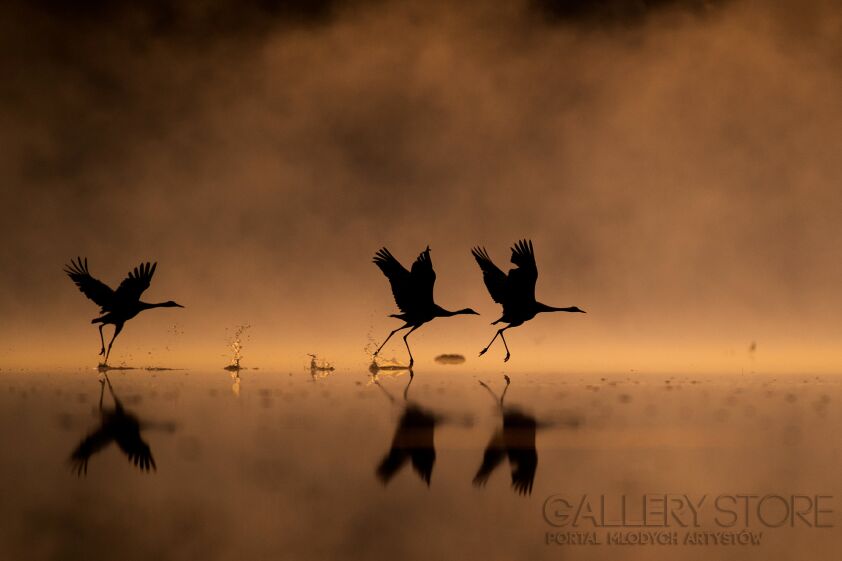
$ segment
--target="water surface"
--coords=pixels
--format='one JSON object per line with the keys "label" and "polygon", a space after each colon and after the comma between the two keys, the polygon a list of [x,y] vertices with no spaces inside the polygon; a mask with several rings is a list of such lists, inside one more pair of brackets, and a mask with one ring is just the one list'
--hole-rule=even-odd
{"label": "water surface", "polygon": [[[375,378],[367,370],[296,371],[111,371],[107,378],[93,370],[38,372],[0,371],[0,426],[3,460],[0,465],[0,558],[5,559],[382,559],[595,559],[638,558],[813,559],[838,557],[842,542],[837,526],[840,494],[840,379],[829,377],[578,375],[516,375],[500,403],[506,383],[502,374],[479,373],[464,364],[414,372],[383,371]],[[728,529],[714,519],[713,499],[757,495],[745,516]],[[641,531],[668,532],[678,545],[609,545],[609,531],[633,541],[643,539]],[[756,545],[710,543],[743,529],[755,533]],[[792,499],[803,516],[787,516],[780,499],[767,499],[757,521],[756,502],[767,495]],[[664,523],[640,529],[644,500],[649,500],[648,522],[655,524],[663,503],[674,507]],[[680,496],[705,500],[696,527]],[[563,517],[581,509],[583,496],[594,515],[565,523]],[[692,532],[720,534],[706,545],[684,542]],[[814,519],[805,502],[817,496],[822,515]],[[618,519],[622,500],[628,505],[623,527],[605,525]]]}

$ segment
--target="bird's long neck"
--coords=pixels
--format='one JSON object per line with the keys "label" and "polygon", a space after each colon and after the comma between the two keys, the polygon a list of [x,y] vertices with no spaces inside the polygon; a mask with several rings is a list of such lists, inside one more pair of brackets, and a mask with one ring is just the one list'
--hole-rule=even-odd
{"label": "bird's long neck", "polygon": [[436,317],[451,317],[457,315],[462,315],[475,313],[472,310],[467,308],[454,311],[447,310],[441,307],[437,307],[436,312]]}
{"label": "bird's long neck", "polygon": [[544,312],[579,312],[580,310],[576,307],[555,307],[546,305],[539,302],[535,304],[539,313]]}
{"label": "bird's long neck", "polygon": [[150,303],[139,301],[139,306],[141,310],[145,310],[162,307],[166,307],[168,303],[164,302],[154,303]]}

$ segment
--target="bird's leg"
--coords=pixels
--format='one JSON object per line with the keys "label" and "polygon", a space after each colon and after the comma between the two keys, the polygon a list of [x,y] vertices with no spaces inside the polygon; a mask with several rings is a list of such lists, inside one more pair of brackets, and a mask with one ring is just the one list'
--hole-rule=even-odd
{"label": "bird's leg", "polygon": [[380,381],[375,380],[374,382],[384,393],[390,401],[390,402],[395,403],[395,398],[388,392],[389,391],[378,382]]}
{"label": "bird's leg", "polygon": [[106,381],[109,387],[109,391],[111,395],[115,405],[115,409],[118,411],[122,411],[123,407],[120,400],[115,394],[109,379],[106,374]]}
{"label": "bird's leg", "polygon": [[101,339],[101,350],[100,355],[104,355],[105,353],[105,349],[103,331],[104,324],[100,324],[99,327],[99,332]]}
{"label": "bird's leg", "polygon": [[101,411],[102,409],[104,392],[105,382],[105,380],[100,380],[101,388],[101,390],[99,402],[99,410]]}
{"label": "bird's leg", "polygon": [[506,385],[501,395],[500,400],[500,406],[502,409],[503,405],[504,399],[510,384],[510,379],[508,375],[504,375],[504,377],[506,381]]}
{"label": "bird's leg", "polygon": [[414,378],[414,375],[411,369],[409,372],[409,381],[406,386],[404,392],[403,396],[405,401],[407,400],[407,396],[409,388]]}
{"label": "bird's leg", "polygon": [[507,326],[507,327],[500,330],[499,334],[502,341],[506,350],[506,355],[504,359],[504,363],[508,361],[510,357],[510,354],[503,332],[511,326]]}
{"label": "bird's leg", "polygon": [[407,339],[409,335],[419,327],[416,325],[408,332],[402,337],[404,341],[410,357],[409,367],[410,371],[414,363],[414,359],[411,352]]}
{"label": "bird's leg", "polygon": [[394,334],[399,331],[408,327],[410,326],[408,324],[401,327],[397,328],[391,332],[380,346],[374,353],[373,355],[374,357],[378,356],[378,355],[380,351]]}
{"label": "bird's leg", "polygon": [[[492,389],[484,382],[480,380],[479,383],[487,390],[489,394],[496,404],[498,403],[498,399],[496,395]],[[502,402],[499,403],[502,404]]]}
{"label": "bird's leg", "polygon": [[495,333],[495,335],[486,347],[480,351],[479,355],[481,356],[487,352],[490,347],[503,330],[502,328]]}
{"label": "bird's leg", "polygon": [[123,327],[123,324],[118,324],[115,326],[115,330],[106,352],[105,360],[105,364],[107,364],[108,358],[114,341],[121,331]]}

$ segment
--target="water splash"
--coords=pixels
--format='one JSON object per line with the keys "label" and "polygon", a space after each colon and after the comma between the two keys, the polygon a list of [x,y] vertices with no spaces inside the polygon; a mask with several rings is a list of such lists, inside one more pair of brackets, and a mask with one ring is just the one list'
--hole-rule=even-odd
{"label": "water splash", "polygon": [[230,363],[225,368],[225,370],[234,371],[238,371],[242,369],[241,365],[241,361],[243,357],[243,347],[244,349],[243,339],[246,338],[246,332],[251,326],[248,324],[237,326],[228,344],[232,352],[232,358]]}
{"label": "water splash", "polygon": [[336,368],[330,363],[323,359],[319,359],[317,355],[313,354],[308,354],[311,360],[309,366],[310,375],[313,380],[328,377]]}
{"label": "water splash", "polygon": [[231,373],[232,384],[231,389],[233,395],[239,398],[240,394],[240,378],[238,370],[232,370]]}

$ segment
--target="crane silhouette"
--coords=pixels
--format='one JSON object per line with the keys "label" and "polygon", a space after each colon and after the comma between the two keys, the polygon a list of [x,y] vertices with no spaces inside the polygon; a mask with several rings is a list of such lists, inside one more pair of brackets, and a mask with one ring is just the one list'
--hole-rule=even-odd
{"label": "crane silhouette", "polygon": [[[436,458],[434,436],[436,425],[442,420],[437,414],[407,400],[407,395],[414,376],[410,370],[410,378],[403,392],[404,406],[389,449],[376,468],[376,475],[383,485],[387,485],[406,463],[410,462],[417,475],[429,486],[431,481],[431,477]],[[379,382],[375,376],[374,382],[384,393],[393,404],[398,402]]]}
{"label": "crane silhouette", "polygon": [[479,315],[474,309],[466,308],[455,311],[446,310],[434,303],[433,292],[436,277],[430,257],[429,245],[417,258],[409,271],[397,261],[387,248],[381,248],[372,260],[383,272],[390,282],[396,304],[403,313],[389,315],[404,321],[404,325],[392,331],[374,353],[375,357],[395,333],[407,328],[412,328],[403,337],[410,358],[409,367],[413,366],[414,360],[407,341],[408,336],[422,325],[437,317],[448,317],[465,314]]}
{"label": "crane silhouette", "polygon": [[485,284],[493,300],[503,306],[503,315],[491,325],[503,322],[509,325],[498,330],[490,342],[479,354],[484,355],[499,335],[507,352],[504,361],[509,361],[510,354],[503,332],[508,329],[519,326],[542,312],[585,312],[577,307],[557,308],[535,301],[535,287],[538,275],[533,246],[531,240],[520,240],[512,248],[511,262],[517,266],[510,270],[508,275],[492,262],[485,248],[476,247],[472,249],[472,254],[481,268]]}
{"label": "crane silhouette", "polygon": [[[126,457],[137,467],[142,471],[156,471],[156,465],[149,446],[141,437],[140,432],[143,426],[137,417],[125,410],[121,402],[114,393],[109,379],[106,375],[104,380],[100,379],[101,391],[99,403],[100,423],[98,428],[83,438],[72,453],[70,460],[73,470],[78,476],[86,475],[89,459],[95,454],[107,447],[111,442],[115,442]],[[103,408],[103,395],[106,381],[114,403],[114,409]]]}
{"label": "crane silhouette", "polygon": [[[92,320],[92,324],[99,323],[99,332],[102,344],[100,355],[105,355],[104,364],[106,364],[114,341],[122,330],[125,323],[144,310],[162,307],[184,307],[171,300],[159,303],[147,303],[140,300],[141,295],[150,285],[157,263],[142,263],[127,275],[115,291],[90,275],[86,258],[77,257],[76,261],[71,260],[71,264],[65,267],[65,272],[85,296],[101,307],[101,316]],[[106,351],[102,329],[106,324],[113,324],[116,328]]]}
{"label": "crane silhouette", "polygon": [[502,418],[502,427],[494,432],[484,452],[483,459],[473,480],[473,484],[478,487],[484,486],[493,471],[507,458],[510,465],[512,487],[519,495],[530,495],[537,469],[538,457],[535,440],[539,424],[536,418],[515,407],[508,407],[503,404],[510,382],[509,376],[504,376],[506,385],[499,400],[489,386],[480,380],[480,384],[487,389],[498,405]]}

